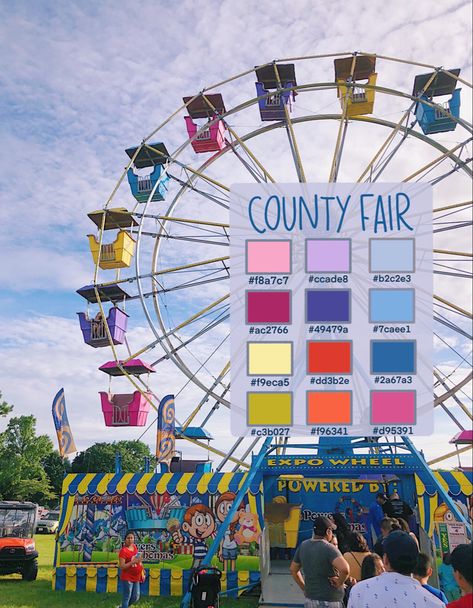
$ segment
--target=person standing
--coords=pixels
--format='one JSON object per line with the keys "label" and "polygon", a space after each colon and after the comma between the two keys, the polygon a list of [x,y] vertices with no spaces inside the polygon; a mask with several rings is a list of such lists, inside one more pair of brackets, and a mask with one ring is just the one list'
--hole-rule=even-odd
{"label": "person standing", "polygon": [[124,545],[118,554],[120,571],[120,577],[122,584],[122,603],[120,608],[129,608],[132,604],[136,604],[140,597],[140,584],[144,579],[144,571],[138,550],[134,542],[135,538],[133,532],[126,532]]}
{"label": "person standing", "polygon": [[326,517],[317,517],[314,522],[313,537],[302,542],[297,549],[290,567],[291,574],[295,581],[302,590],[305,596],[304,608],[343,608],[344,584],[349,574],[349,567],[339,550],[331,544],[335,526],[332,520]]}
{"label": "person standing", "polygon": [[418,560],[413,573],[414,578],[419,581],[422,586],[436,597],[446,604],[448,603],[446,595],[440,590],[428,584],[428,581],[433,572],[432,564],[432,560],[430,556],[424,553],[419,553]]}
{"label": "person standing", "polygon": [[381,536],[377,540],[372,550],[381,557],[384,555],[383,543],[386,537],[394,530],[400,530],[398,522],[394,519],[389,517],[385,517],[381,522],[380,526],[381,530]]}
{"label": "person standing", "polygon": [[363,535],[358,532],[353,532],[349,538],[349,551],[343,554],[344,557],[349,565],[351,576],[358,582],[361,578],[361,569],[363,561],[370,553],[368,545]]}
{"label": "person standing", "polygon": [[442,562],[438,569],[438,573],[440,588],[445,594],[449,602],[459,599],[461,595],[461,591],[456,581],[453,568],[451,564],[451,554],[448,552],[443,555]]}
{"label": "person standing", "polygon": [[413,515],[413,511],[409,504],[402,500],[401,500],[399,495],[397,491],[395,491],[390,494],[389,500],[385,505],[385,512],[389,517],[396,518],[401,518],[408,522],[411,515]]}
{"label": "person standing", "polygon": [[473,608],[473,552],[471,544],[460,544],[452,551],[451,558],[451,562],[454,572],[455,578],[464,595],[460,598],[450,603],[448,608]]}
{"label": "person standing", "polygon": [[380,525],[382,520],[385,516],[383,506],[388,500],[386,494],[382,493],[377,493],[375,500],[370,506],[369,510],[370,522],[374,529],[377,539],[381,534],[381,530]]}
{"label": "person standing", "polygon": [[362,563],[361,572],[361,580],[366,580],[382,574],[385,570],[384,564],[382,558],[376,553],[371,553],[365,557]]}
{"label": "person standing", "polygon": [[409,535],[404,532],[397,530],[389,534],[383,542],[384,548],[383,562],[386,570],[383,574],[357,583],[351,591],[349,600],[348,608],[393,608],[397,606],[401,608],[445,608],[445,604],[421,586],[419,582],[411,577],[416,565],[419,552],[416,543]]}

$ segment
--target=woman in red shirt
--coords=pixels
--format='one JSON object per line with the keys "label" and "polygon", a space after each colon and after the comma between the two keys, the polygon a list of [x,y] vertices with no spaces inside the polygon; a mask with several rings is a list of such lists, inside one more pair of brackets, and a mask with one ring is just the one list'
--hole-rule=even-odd
{"label": "woman in red shirt", "polygon": [[134,536],[133,532],[127,532],[125,538],[125,543],[119,553],[120,578],[122,582],[122,601],[121,608],[129,608],[132,604],[136,604],[140,597],[140,583],[144,578],[144,570],[141,561],[141,557],[134,542]]}

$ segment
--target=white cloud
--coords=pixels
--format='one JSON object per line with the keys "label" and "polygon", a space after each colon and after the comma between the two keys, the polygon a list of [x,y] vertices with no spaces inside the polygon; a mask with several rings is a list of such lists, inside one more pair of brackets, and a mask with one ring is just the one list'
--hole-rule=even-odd
{"label": "white cloud", "polygon": [[[462,76],[471,81],[471,16],[469,3],[449,0],[435,7],[428,1],[390,3],[387,19],[385,1],[315,3],[309,0],[286,0],[275,7],[274,2],[188,0],[175,4],[146,0],[139,2],[68,3],[64,6],[22,2],[9,6],[0,25],[0,51],[6,62],[0,75],[4,96],[0,109],[5,116],[0,161],[3,167],[0,233],[3,259],[0,274],[3,288],[14,293],[16,314],[1,321],[3,365],[0,388],[20,413],[35,412],[41,431],[51,433],[50,400],[59,386],[64,385],[77,444],[82,447],[93,441],[129,436],[130,430],[111,431],[103,428],[97,392],[107,386],[107,377],[96,370],[111,355],[82,345],[77,323],[60,317],[37,316],[21,318],[36,305],[26,294],[46,286],[60,297],[91,281],[93,269],[85,235],[94,229],[85,213],[103,206],[127,161],[124,148],[138,143],[178,107],[184,96],[275,58],[359,50],[447,67],[463,67]],[[319,121],[294,127],[310,179],[324,181],[328,176],[337,125],[334,121]],[[341,170],[344,179],[355,179],[388,133],[383,128],[353,123],[350,127]],[[247,142],[277,179],[294,179],[295,173],[283,129]],[[227,281],[199,289],[172,292],[166,298],[168,321],[175,325],[226,291]],[[226,248],[165,240],[158,263],[163,267],[226,254]],[[380,85],[410,93],[414,76],[429,69],[377,59]],[[409,140],[385,174],[399,179],[437,155],[424,144]],[[340,112],[334,90],[298,95],[294,116]],[[186,196],[174,211],[186,217],[225,221],[226,212],[196,195]],[[196,372],[225,334],[226,327],[222,325],[203,340],[195,341],[182,355],[192,370]],[[330,82],[333,78],[333,58],[297,63],[298,82]],[[207,173],[227,184],[250,177],[237,159],[229,154],[209,168]],[[172,364],[164,361],[151,381],[158,394],[180,390],[187,381]],[[255,96],[253,73],[221,88],[228,109]],[[436,277],[436,292],[460,306],[469,306],[468,281]],[[464,200],[466,182],[457,175],[436,187],[436,205]],[[137,350],[153,339],[138,306],[131,305],[130,344]],[[182,112],[153,138],[163,139],[171,152],[186,140]],[[378,94],[375,114],[396,123],[408,100]],[[467,230],[436,234],[435,247],[471,250],[471,236]],[[261,125],[255,106],[230,117],[230,123],[241,136]],[[190,383],[180,394],[178,415],[183,419],[202,396]],[[209,360],[198,374],[209,383],[225,363],[226,347]],[[228,447],[228,416],[222,407],[211,427]],[[439,327],[439,332],[464,356],[470,355],[466,341]],[[447,371],[458,365],[455,356],[440,342],[440,366]],[[143,239],[141,272],[149,272],[154,241]],[[120,188],[112,204],[133,207],[126,181]],[[425,447],[432,456],[446,447],[446,433]],[[450,147],[462,138],[461,130],[437,137],[442,144]],[[179,158],[197,168],[202,161],[188,147]],[[463,86],[463,116],[468,119],[471,93]],[[166,203],[152,207],[162,213],[178,189],[174,185]],[[176,275],[163,280],[167,288],[176,284]],[[99,276],[109,281],[113,273],[105,272]],[[173,235],[184,234],[184,230],[174,227]],[[152,300],[147,301],[154,319]]]}

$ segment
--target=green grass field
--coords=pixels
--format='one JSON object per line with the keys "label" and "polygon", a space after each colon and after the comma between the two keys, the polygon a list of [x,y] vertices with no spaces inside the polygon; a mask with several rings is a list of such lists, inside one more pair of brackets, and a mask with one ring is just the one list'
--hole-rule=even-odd
{"label": "green grass field", "polygon": [[[38,579],[34,582],[22,582],[20,575],[15,575],[0,577],[0,608],[64,608],[65,606],[73,608],[116,608],[120,603],[120,596],[116,594],[103,594],[60,592],[51,590],[51,575],[54,550],[54,536],[36,535],[35,539],[39,556],[39,568]],[[178,608],[180,604],[180,598],[170,597],[147,597],[140,600],[136,608]],[[246,599],[232,600],[223,598],[221,602],[222,608],[256,608],[258,604],[256,599]]]}

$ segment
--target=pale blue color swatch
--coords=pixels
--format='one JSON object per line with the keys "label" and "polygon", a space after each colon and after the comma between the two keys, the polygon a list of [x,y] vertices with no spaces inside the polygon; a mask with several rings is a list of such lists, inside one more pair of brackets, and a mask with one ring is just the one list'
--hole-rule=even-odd
{"label": "pale blue color swatch", "polygon": [[370,257],[370,272],[415,272],[415,262],[414,239],[406,238],[408,239],[370,239]]}
{"label": "pale blue color swatch", "polygon": [[410,323],[414,322],[415,299],[415,289],[381,289],[369,289],[369,319],[371,323]]}

